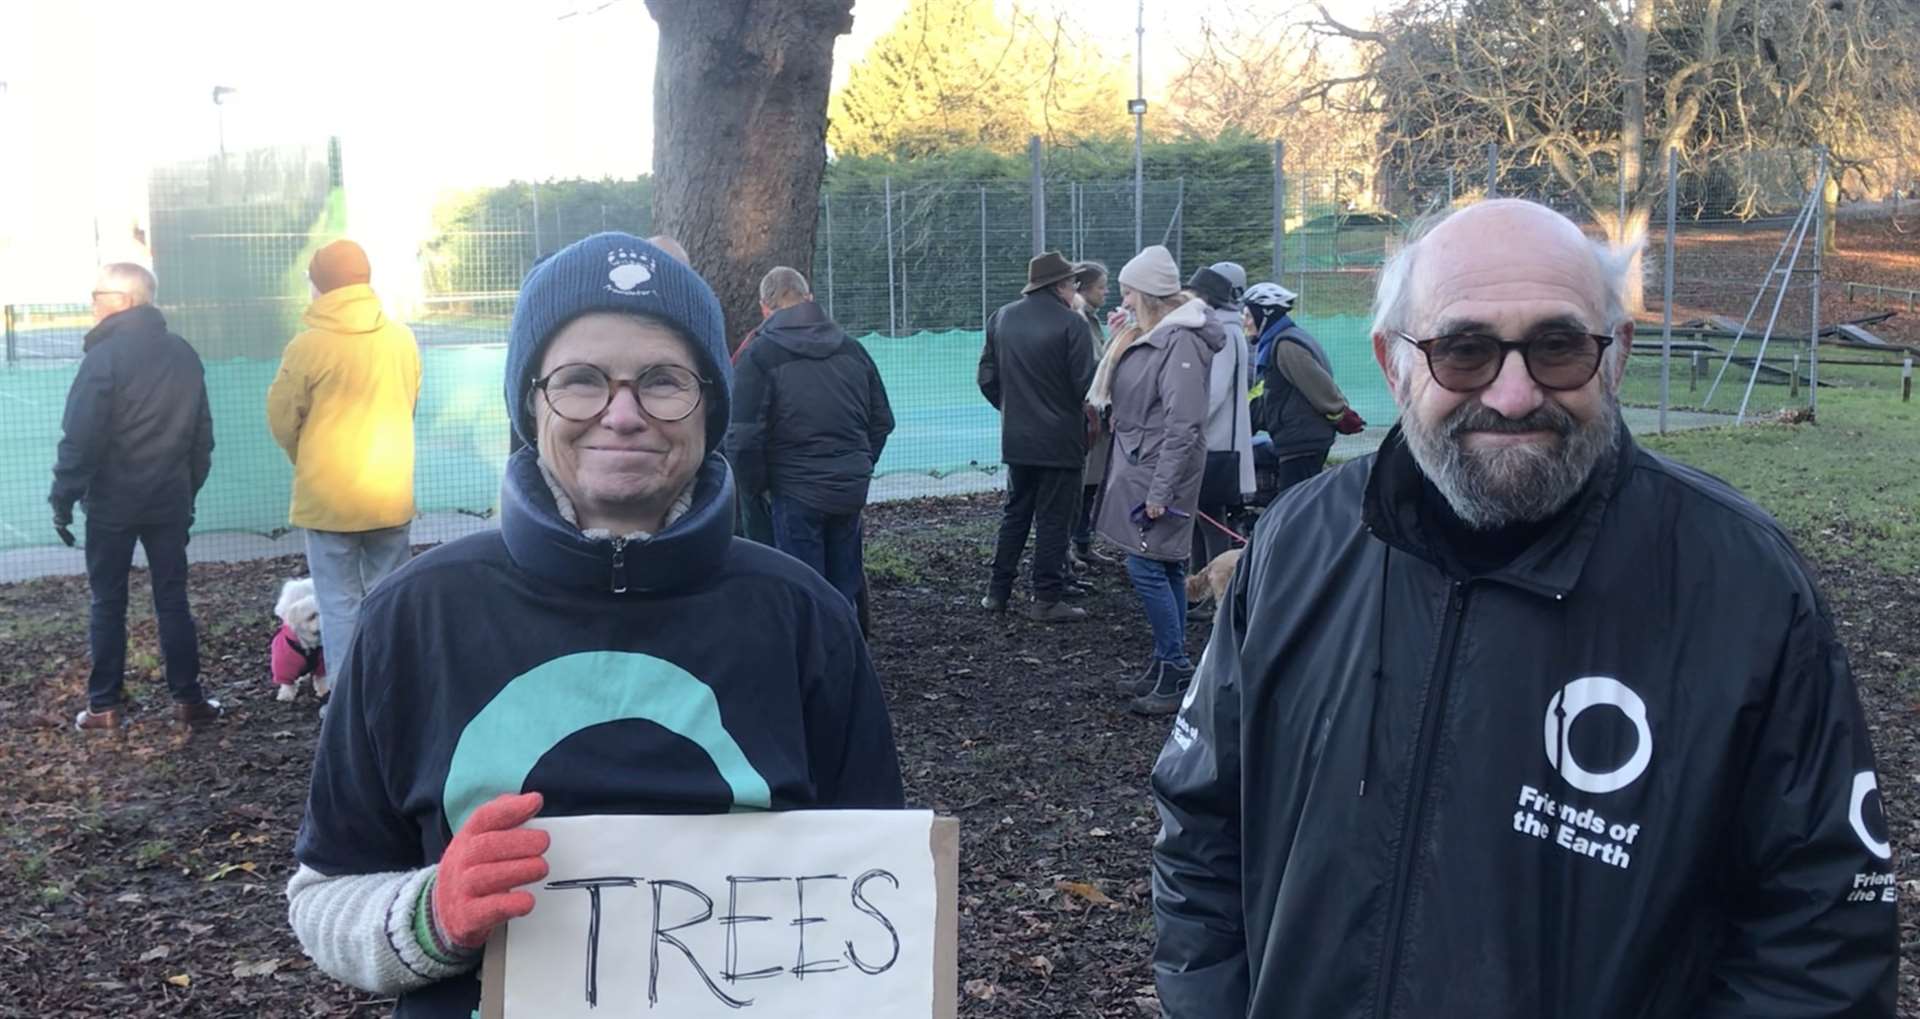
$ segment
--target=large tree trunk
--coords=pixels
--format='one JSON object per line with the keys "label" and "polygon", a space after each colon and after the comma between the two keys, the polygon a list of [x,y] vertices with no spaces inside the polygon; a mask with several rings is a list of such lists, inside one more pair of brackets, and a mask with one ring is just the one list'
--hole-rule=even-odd
{"label": "large tree trunk", "polygon": [[654,230],[674,236],[685,246],[696,269],[713,286],[722,306],[733,345],[759,320],[757,288],[760,277],[775,265],[788,265],[811,277],[819,191],[825,167],[826,116],[834,39],[852,29],[852,0],[646,0],[660,33],[654,90]]}
{"label": "large tree trunk", "polygon": [[[1648,41],[1654,26],[1654,0],[1634,0],[1625,26],[1622,69],[1623,93],[1618,184],[1625,215],[1615,214],[1612,239],[1616,244],[1629,243],[1638,235],[1644,236],[1650,210],[1642,204],[1648,73],[1647,66]],[[1625,296],[1628,310],[1636,313],[1644,308],[1644,259],[1637,253],[1630,268]]]}
{"label": "large tree trunk", "polygon": [[1629,205],[1636,201],[1642,184],[1648,77],[1647,65],[1648,43],[1654,24],[1654,0],[1635,0],[1627,21],[1623,28],[1624,40],[1622,66],[1623,97],[1619,161],[1620,185]]}

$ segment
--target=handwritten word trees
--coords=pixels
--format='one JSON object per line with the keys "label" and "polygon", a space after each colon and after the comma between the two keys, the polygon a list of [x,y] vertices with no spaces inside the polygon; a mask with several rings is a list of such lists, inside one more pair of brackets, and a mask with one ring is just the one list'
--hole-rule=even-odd
{"label": "handwritten word trees", "polygon": [[938,839],[930,813],[901,811],[816,811],[713,816],[557,818],[534,822],[553,834],[549,878],[531,888],[537,904],[529,916],[512,922],[487,952],[484,1013],[491,1019],[579,1016],[813,1016],[878,1015],[913,1017],[951,1014],[953,976],[936,974],[936,953],[952,959],[953,887],[936,875],[954,873],[953,837]]}

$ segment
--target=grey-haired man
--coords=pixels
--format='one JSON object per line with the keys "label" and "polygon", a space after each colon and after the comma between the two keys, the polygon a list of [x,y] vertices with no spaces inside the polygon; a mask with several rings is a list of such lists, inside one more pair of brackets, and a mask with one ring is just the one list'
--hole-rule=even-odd
{"label": "grey-haired man", "polygon": [[1622,425],[1616,396],[1634,326],[1620,299],[1629,259],[1591,243],[1571,221],[1539,205],[1507,200],[1469,207],[1407,246],[1382,272],[1372,340],[1403,417],[1377,453],[1295,486],[1270,506],[1219,610],[1215,633],[1151,780],[1164,825],[1154,850],[1155,966],[1161,1004],[1172,1019],[1268,1016],[1614,1019],[1623,1016],[1882,1019],[1894,1015],[1899,952],[1895,880],[1869,736],[1843,650],[1811,577],[1784,532],[1757,507],[1717,480],[1639,449]]}
{"label": "grey-haired man", "polygon": [[212,424],[201,360],[184,339],[170,332],[154,301],[158,287],[152,272],[135,263],[114,263],[99,269],[91,296],[94,327],[83,340],[83,356],[67,398],[49,499],[55,528],[66,539],[76,502],[85,509],[85,553],[90,592],[88,705],[74,718],[77,730],[114,732],[126,723],[124,688],[128,578],[136,543],[146,552],[166,680],[178,722],[197,725],[221,717],[220,703],[206,698],[201,687],[196,627],[188,605],[186,548],[197,494],[211,470]]}

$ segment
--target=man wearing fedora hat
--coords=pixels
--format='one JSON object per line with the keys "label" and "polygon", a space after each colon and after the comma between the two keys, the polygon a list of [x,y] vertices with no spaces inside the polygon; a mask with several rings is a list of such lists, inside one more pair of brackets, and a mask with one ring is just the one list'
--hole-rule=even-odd
{"label": "man wearing fedora hat", "polygon": [[1096,367],[1091,331],[1086,319],[1071,309],[1076,282],[1074,266],[1057,251],[1033,257],[1021,298],[998,309],[987,321],[985,343],[978,370],[979,390],[1002,415],[1002,459],[1008,466],[1007,496],[989,586],[981,607],[994,612],[1006,612],[1030,528],[1034,536],[1031,618],[1047,623],[1084,620],[1086,611],[1061,603],[1067,584],[1067,544],[1078,505],[1088,439],[1083,407]]}

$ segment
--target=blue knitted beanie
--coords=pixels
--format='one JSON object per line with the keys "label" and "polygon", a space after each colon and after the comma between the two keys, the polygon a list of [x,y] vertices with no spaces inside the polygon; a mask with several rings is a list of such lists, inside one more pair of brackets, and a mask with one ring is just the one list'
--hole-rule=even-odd
{"label": "blue knitted beanie", "polygon": [[522,284],[512,319],[506,361],[505,391],[508,414],[515,433],[530,446],[535,443],[534,415],[528,401],[547,344],[564,326],[581,315],[594,312],[632,313],[657,317],[675,325],[690,338],[702,375],[714,383],[703,396],[706,403],[706,452],[720,447],[729,418],[732,369],[720,305],[707,283],[689,267],[641,238],[618,232],[603,232],[577,241],[536,264]]}

